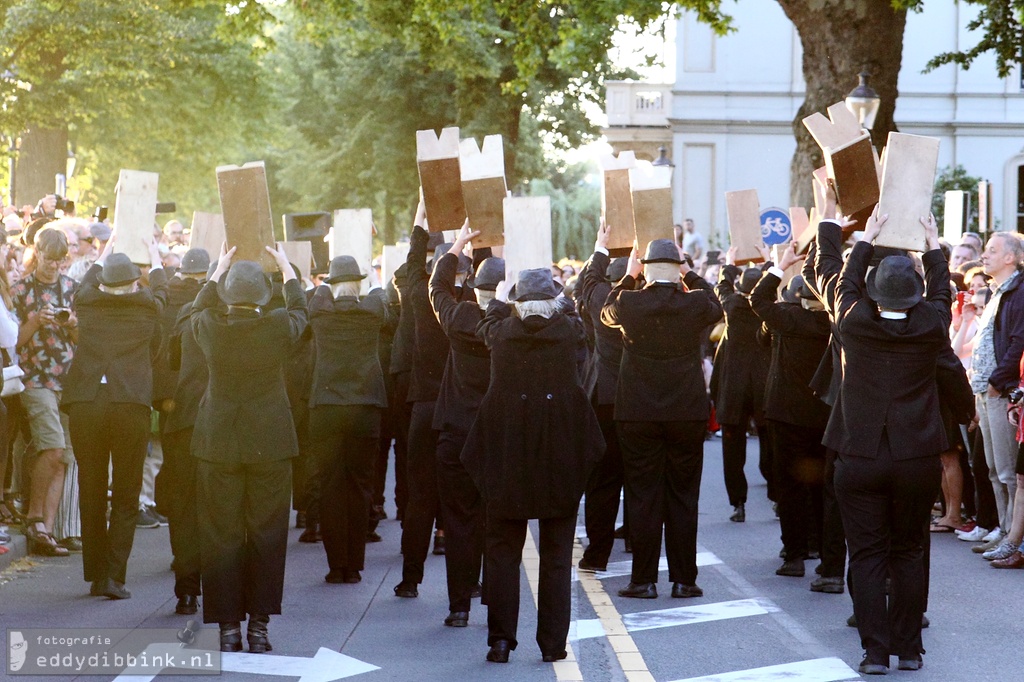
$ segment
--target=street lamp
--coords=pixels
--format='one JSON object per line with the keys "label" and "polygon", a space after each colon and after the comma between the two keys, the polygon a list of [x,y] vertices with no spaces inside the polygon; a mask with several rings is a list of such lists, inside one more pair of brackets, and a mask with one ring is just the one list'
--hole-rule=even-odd
{"label": "street lamp", "polygon": [[668,148],[665,146],[659,146],[659,157],[651,163],[654,166],[661,166],[674,167],[674,163],[668,158]]}
{"label": "street lamp", "polygon": [[862,127],[871,130],[880,105],[880,98],[874,89],[868,85],[868,80],[871,74],[863,70],[859,75],[859,85],[849,93],[845,99],[846,106],[858,119]]}

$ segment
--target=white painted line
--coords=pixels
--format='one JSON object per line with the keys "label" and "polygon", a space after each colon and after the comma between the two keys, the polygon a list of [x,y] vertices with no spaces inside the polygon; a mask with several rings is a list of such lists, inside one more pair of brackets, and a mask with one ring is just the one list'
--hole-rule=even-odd
{"label": "white painted line", "polygon": [[[632,568],[632,560],[625,560],[626,561],[610,562],[607,566],[607,570],[593,574],[600,580],[631,575]],[[710,551],[697,552],[696,563],[698,567],[717,565],[722,563],[720,559]],[[668,570],[667,558],[663,556],[659,561],[658,572],[664,572]],[[578,580],[578,575],[573,577]]]}
{"label": "white painted line", "polygon": [[[321,647],[312,658],[266,654],[254,654],[229,652],[221,654],[221,670],[227,672],[239,672],[254,675],[266,675],[299,678],[299,682],[330,682],[377,670],[378,667],[330,649]],[[113,682],[150,682],[158,675],[132,675],[127,673],[118,676]],[[198,651],[189,650],[190,654]]]}
{"label": "white painted line", "polygon": [[795,682],[836,682],[843,680],[860,679],[859,675],[839,658],[821,658],[810,660],[707,676],[685,679],[676,682],[770,682],[774,681]]}
{"label": "white painted line", "polygon": [[[778,611],[778,607],[769,600],[749,599],[730,601],[624,614],[621,619],[628,632],[633,632],[709,622],[750,616],[763,615]],[[580,639],[605,636],[598,619],[577,620],[576,637]]]}

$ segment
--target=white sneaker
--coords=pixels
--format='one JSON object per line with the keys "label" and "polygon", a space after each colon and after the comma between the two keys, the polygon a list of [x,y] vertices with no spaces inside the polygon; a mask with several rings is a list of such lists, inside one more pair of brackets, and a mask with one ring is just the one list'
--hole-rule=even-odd
{"label": "white sneaker", "polygon": [[957,530],[956,533],[959,540],[967,542],[980,542],[991,532],[987,529],[979,526],[967,532]]}
{"label": "white sneaker", "polygon": [[990,532],[982,538],[982,542],[990,542],[995,540],[1000,539],[1006,535],[998,525],[997,527]]}

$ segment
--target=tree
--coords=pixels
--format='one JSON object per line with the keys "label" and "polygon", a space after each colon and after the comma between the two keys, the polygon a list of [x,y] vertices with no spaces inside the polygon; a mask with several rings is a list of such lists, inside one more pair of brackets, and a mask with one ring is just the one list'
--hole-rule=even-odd
{"label": "tree", "polygon": [[945,200],[945,192],[955,190],[970,192],[970,210],[967,221],[968,225],[977,226],[979,213],[978,206],[978,187],[983,178],[968,175],[966,169],[959,164],[954,167],[948,166],[940,169],[935,181],[931,210],[933,214],[939,222],[940,226],[944,226]]}
{"label": "tree", "polygon": [[531,195],[551,197],[552,254],[557,261],[560,257],[585,258],[592,251],[600,218],[600,189],[586,177],[599,171],[590,164],[583,163],[567,167],[562,172],[553,174],[550,178],[536,179],[530,182],[529,191]]}

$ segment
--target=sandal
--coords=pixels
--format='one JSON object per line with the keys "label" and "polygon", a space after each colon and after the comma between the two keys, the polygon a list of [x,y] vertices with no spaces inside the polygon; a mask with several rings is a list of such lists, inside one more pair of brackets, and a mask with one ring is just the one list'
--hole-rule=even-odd
{"label": "sandal", "polygon": [[26,528],[25,533],[29,541],[30,553],[34,555],[54,557],[67,557],[70,553],[68,549],[59,545],[50,533],[45,531],[40,531],[34,527],[36,523],[42,523],[44,519],[38,518],[26,519]]}
{"label": "sandal", "polygon": [[0,525],[15,525],[21,523],[24,517],[17,509],[11,500],[0,500]]}

